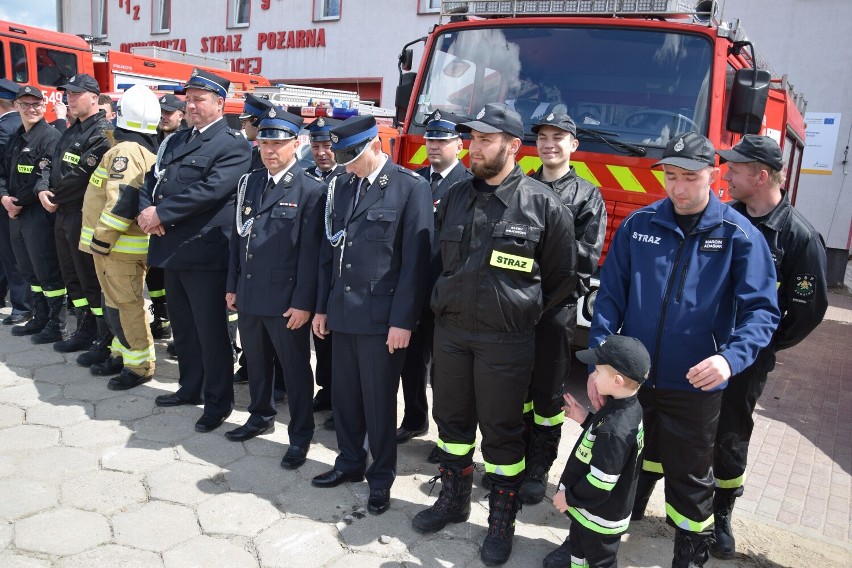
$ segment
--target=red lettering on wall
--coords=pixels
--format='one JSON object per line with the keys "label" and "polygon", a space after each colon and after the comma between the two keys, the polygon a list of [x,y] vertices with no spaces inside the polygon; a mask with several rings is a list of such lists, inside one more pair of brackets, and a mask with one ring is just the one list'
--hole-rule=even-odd
{"label": "red lettering on wall", "polygon": [[233,59],[231,65],[232,71],[241,73],[260,74],[262,70],[262,57],[253,57],[251,58],[241,58]]}
{"label": "red lettering on wall", "polygon": [[135,47],[152,46],[186,52],[186,40],[177,38],[175,39],[171,39],[137,42],[122,43],[119,47],[120,51],[128,53]]}
{"label": "red lettering on wall", "polygon": [[270,8],[271,0],[261,0],[261,9],[264,10],[269,10]]}
{"label": "red lettering on wall", "polygon": [[[319,28],[317,29],[280,31],[276,32],[259,32],[257,38],[257,48],[260,52],[265,48],[270,50],[303,48],[326,47],[325,28]],[[236,34],[234,39],[235,51],[240,51],[241,39],[240,35]]]}
{"label": "red lettering on wall", "polygon": [[233,52],[238,52],[242,50],[241,45],[241,34],[234,34],[225,36],[210,36],[201,38],[201,53],[214,52],[214,53]]}

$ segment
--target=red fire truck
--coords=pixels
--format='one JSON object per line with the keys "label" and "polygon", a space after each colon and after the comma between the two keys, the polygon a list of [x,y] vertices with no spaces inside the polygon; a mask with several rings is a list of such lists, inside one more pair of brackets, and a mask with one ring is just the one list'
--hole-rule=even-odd
{"label": "red fire truck", "polygon": [[[520,113],[527,131],[517,162],[529,173],[540,167],[530,125],[559,106],[578,123],[580,147],[570,160],[580,176],[599,186],[607,204],[607,247],[612,233],[631,211],[665,197],[662,172],[652,169],[670,138],[692,130],[708,136],[718,149],[729,148],[745,133],[769,134],[781,144],[788,166],[786,188],[794,200],[805,137],[803,97],[794,94],[785,77],[772,75],[739,25],[722,21],[717,2],[688,0],[503,0],[443,1],[441,20],[426,37],[407,44],[400,56],[400,83],[396,97],[397,119],[403,130],[396,144],[396,160],[409,168],[421,168],[426,162],[423,120],[436,109],[470,118],[489,102],[503,102]],[[424,55],[418,73],[411,72],[411,45],[425,40]],[[588,325],[594,289],[579,314],[581,328]],[[716,186],[720,198],[729,199],[720,183]]]}
{"label": "red fire truck", "polygon": [[[99,44],[92,38],[84,38],[73,35],[0,20],[0,76],[21,84],[38,85],[42,90],[48,103],[47,120],[54,120],[53,104],[63,96],[56,88],[78,73],[90,74],[98,81],[102,92],[116,93],[133,84],[179,87],[190,77],[194,68],[210,71],[228,79],[234,91],[250,91],[256,87],[269,86],[269,81],[261,76],[232,72],[227,61],[173,52],[181,61],[169,60],[168,50],[161,50],[156,57],[110,50],[103,53],[95,52]],[[199,57],[197,62],[186,58]]]}

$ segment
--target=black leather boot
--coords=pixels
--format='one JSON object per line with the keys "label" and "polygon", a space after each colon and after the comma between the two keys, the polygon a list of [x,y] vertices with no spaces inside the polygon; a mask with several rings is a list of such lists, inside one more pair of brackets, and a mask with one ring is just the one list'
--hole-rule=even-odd
{"label": "black leather boot", "polygon": [[92,364],[89,368],[91,374],[97,376],[110,376],[118,374],[124,369],[123,357],[120,355],[117,356],[110,356],[105,362]]}
{"label": "black leather boot", "polygon": [[[474,466],[470,465],[462,469],[452,468],[439,468],[442,488],[437,501],[430,507],[419,512],[412,521],[413,527],[420,532],[425,533],[437,532],[443,528],[449,523],[458,523],[468,520],[471,509],[471,496]],[[438,479],[437,475],[430,481],[434,483]]]}
{"label": "black leather boot", "polygon": [[111,356],[111,345],[113,336],[104,317],[100,316],[95,318],[95,322],[97,330],[97,337],[91,344],[88,350],[78,356],[76,360],[79,365],[87,367],[92,365],[106,362]]}
{"label": "black leather boot", "polygon": [[526,453],[526,475],[520,490],[520,497],[523,504],[536,504],[541,502],[545,495],[549,471],[556,458],[561,435],[561,426],[549,426],[533,425],[530,432],[530,441]]}
{"label": "black leather boot", "polygon": [[692,533],[680,529],[676,529],[674,545],[674,556],[672,562],[672,568],[702,568],[709,557],[708,549],[710,538],[710,533]]}
{"label": "black leather boot", "polygon": [[716,558],[723,559],[732,559],[735,555],[735,539],[732,530],[731,518],[736,498],[735,494],[735,490],[717,488],[714,495],[713,505],[714,519],[715,523],[714,530],[714,539],[711,543],[709,548],[710,554]]}
{"label": "black leather boot", "polygon": [[166,301],[160,303],[152,303],[149,308],[154,320],[149,324],[153,339],[170,339],[172,334]]}
{"label": "black leather boot", "polygon": [[55,343],[64,339],[64,333],[66,328],[65,319],[65,295],[47,299],[48,307],[48,321],[41,331],[31,336],[32,343],[39,344]]}
{"label": "black leather boot", "polygon": [[42,293],[34,293],[33,296],[31,313],[33,317],[25,324],[20,326],[16,326],[11,329],[12,336],[23,336],[32,335],[41,332],[46,325],[49,319],[49,308],[46,299]]}
{"label": "black leather boot", "polygon": [[56,351],[64,353],[88,350],[97,336],[97,328],[94,314],[89,310],[78,310],[76,330],[72,333],[68,339],[54,343],[53,347]]}
{"label": "black leather boot", "polygon": [[521,503],[516,484],[512,486],[507,486],[495,483],[489,496],[488,531],[480,551],[480,556],[483,563],[490,566],[504,564],[511,556],[516,516],[521,507]]}

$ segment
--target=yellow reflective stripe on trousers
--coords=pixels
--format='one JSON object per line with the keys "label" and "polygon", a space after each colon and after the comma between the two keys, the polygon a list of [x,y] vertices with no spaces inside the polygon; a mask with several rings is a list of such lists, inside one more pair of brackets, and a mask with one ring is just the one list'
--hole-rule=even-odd
{"label": "yellow reflective stripe on trousers", "polygon": [[43,290],[41,286],[35,285],[31,285],[31,291],[35,293],[42,293]]}
{"label": "yellow reflective stripe on trousers", "polygon": [[166,293],[167,292],[164,289],[160,290],[149,290],[149,295],[151,299],[155,298],[164,297]]}
{"label": "yellow reflective stripe on trousers", "polygon": [[535,424],[543,426],[558,426],[564,423],[565,418],[563,413],[560,413],[554,416],[550,417],[545,417],[541,416],[536,413],[533,413],[533,417]]}
{"label": "yellow reflective stripe on trousers", "polygon": [[452,455],[459,456],[465,456],[472,452],[475,448],[475,439],[472,444],[450,443],[445,442],[439,438],[436,445],[442,450]]}
{"label": "yellow reflective stripe on trousers", "polygon": [[105,211],[100,214],[99,220],[106,225],[121,232],[126,231],[130,226],[130,222],[128,222],[116,217]]}
{"label": "yellow reflective stripe on trousers", "polygon": [[138,350],[123,349],[122,356],[123,354],[123,361],[125,365],[138,366],[146,362],[155,360],[155,355],[154,346],[152,345],[149,347],[144,349]]}
{"label": "yellow reflective stripe on trousers", "polygon": [[43,293],[45,297],[50,298],[58,297],[62,296],[66,294],[66,288],[54,290],[46,290],[42,289],[42,293]]}
{"label": "yellow reflective stripe on trousers", "polygon": [[97,307],[91,307],[90,310],[91,311],[93,315],[98,316],[98,317],[103,316],[103,308]]}
{"label": "yellow reflective stripe on trousers", "polygon": [[534,402],[530,401],[529,402],[525,402],[523,406],[523,414],[525,414],[529,413],[533,411],[533,403]]}
{"label": "yellow reflective stripe on trousers", "polygon": [[588,562],[583,558],[575,556],[572,554],[570,558],[570,564],[571,568],[589,568]]}
{"label": "yellow reflective stripe on trousers", "polygon": [[[79,308],[88,306],[89,304],[88,300],[85,298],[78,298],[80,299],[76,299],[72,300],[72,303],[75,308]],[[47,295],[47,292],[45,292],[45,295]]]}
{"label": "yellow reflective stripe on trousers", "polygon": [[146,255],[148,251],[149,237],[145,236],[121,235],[111,250],[114,252],[130,254]]}
{"label": "yellow reflective stripe on trousers", "polygon": [[664,473],[663,469],[662,464],[658,462],[654,462],[647,460],[643,460],[642,469],[648,472],[662,474]]}
{"label": "yellow reflective stripe on trousers", "polygon": [[110,345],[110,348],[113,354],[121,355],[123,358],[123,355],[126,350],[116,335],[114,337]]}
{"label": "yellow reflective stripe on trousers", "polygon": [[525,458],[515,464],[501,465],[493,464],[486,461],[484,462],[486,473],[491,473],[508,477],[512,477],[521,474],[525,469]]}
{"label": "yellow reflective stripe on trousers", "polygon": [[695,521],[687,518],[674,509],[667,501],[666,504],[666,514],[674,523],[677,527],[690,532],[702,532],[713,524],[714,518],[712,514],[706,519],[702,521]]}
{"label": "yellow reflective stripe on trousers", "polygon": [[611,521],[595,515],[584,509],[569,506],[568,512],[575,520],[586,528],[597,533],[610,535],[619,534],[627,530],[629,525],[630,517],[616,521]]}
{"label": "yellow reflective stripe on trousers", "polygon": [[719,488],[726,489],[736,489],[743,486],[745,478],[745,474],[730,480],[715,479],[715,486]]}

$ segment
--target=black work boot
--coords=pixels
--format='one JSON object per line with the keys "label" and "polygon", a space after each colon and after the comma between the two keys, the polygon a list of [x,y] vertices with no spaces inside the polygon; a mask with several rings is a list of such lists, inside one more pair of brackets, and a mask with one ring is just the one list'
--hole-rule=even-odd
{"label": "black work boot", "polygon": [[97,333],[97,337],[91,344],[88,350],[78,356],[76,360],[79,365],[87,367],[92,365],[106,362],[111,357],[111,344],[113,340],[113,335],[104,317],[100,316],[95,318]]}
{"label": "black work boot", "polygon": [[523,504],[538,504],[543,500],[547,484],[549,471],[556,457],[561,436],[561,426],[549,426],[533,425],[530,434],[530,442],[526,452],[526,475],[520,490],[520,497]]}
{"label": "black work boot", "polygon": [[123,357],[120,355],[116,356],[111,356],[105,361],[101,363],[92,364],[89,368],[91,374],[97,376],[111,376],[119,373],[124,369]]}
{"label": "black work boot", "polygon": [[61,296],[47,299],[49,309],[48,314],[48,321],[41,331],[31,336],[31,339],[34,344],[41,344],[54,343],[63,340],[66,327],[65,322],[65,296]]}
{"label": "black work boot", "polygon": [[172,334],[166,301],[159,303],[153,303],[148,307],[153,317],[153,321],[149,324],[152,335],[154,339],[170,339]]}
{"label": "black work boot", "polygon": [[33,294],[32,307],[31,311],[32,317],[27,323],[21,326],[16,326],[11,329],[12,336],[23,336],[32,335],[41,332],[46,325],[49,319],[49,308],[46,299],[42,293]]}
{"label": "black work boot", "polygon": [[167,343],[166,350],[170,358],[174,359],[178,359],[178,355],[176,349],[174,341],[171,341]]}
{"label": "black work boot", "polygon": [[480,553],[480,557],[484,564],[491,566],[504,564],[509,558],[511,554],[515,527],[515,518],[521,507],[521,502],[517,490],[517,485],[511,487],[495,483],[489,496],[488,532],[483,543]]}
{"label": "black work boot", "polygon": [[566,538],[564,542],[556,549],[552,551],[543,559],[543,568],[569,568],[572,566],[571,557],[571,547],[569,538]]}
{"label": "black work boot", "polygon": [[[425,533],[437,532],[443,528],[449,523],[457,523],[467,521],[471,510],[471,496],[474,466],[470,465],[462,469],[455,469],[447,467],[440,467],[440,476],[442,488],[437,501],[430,507],[419,512],[412,521],[413,527],[420,532]],[[432,484],[439,478],[437,476],[431,480]]]}
{"label": "black work boot", "polygon": [[644,518],[646,508],[657,482],[662,476],[659,474],[642,471],[639,476],[634,503],[631,516],[631,520],[638,521]]}
{"label": "black work boot", "polygon": [[76,330],[72,333],[68,339],[54,343],[53,347],[56,351],[64,353],[88,350],[97,336],[97,328],[94,314],[89,310],[78,310]]}
{"label": "black work boot", "polygon": [[151,380],[152,376],[146,376],[140,375],[125,367],[124,367],[119,375],[111,378],[106,386],[110,390],[128,390]]}
{"label": "black work boot", "polygon": [[710,537],[709,533],[692,533],[680,529],[676,529],[674,545],[674,556],[672,562],[672,568],[702,568],[709,557],[708,549],[709,545]]}
{"label": "black work boot", "polygon": [[735,553],[735,539],[732,531],[731,518],[736,498],[735,494],[735,490],[716,488],[713,501],[713,509],[715,521],[714,532],[714,539],[711,543],[709,548],[710,554],[716,558],[723,559],[730,559],[734,557]]}

